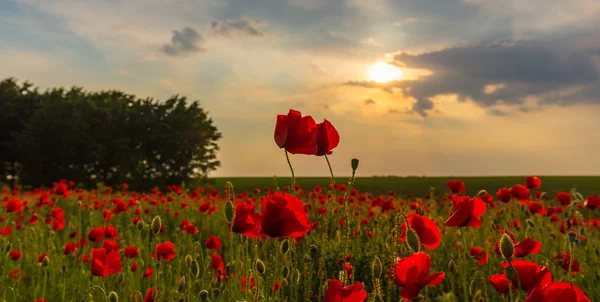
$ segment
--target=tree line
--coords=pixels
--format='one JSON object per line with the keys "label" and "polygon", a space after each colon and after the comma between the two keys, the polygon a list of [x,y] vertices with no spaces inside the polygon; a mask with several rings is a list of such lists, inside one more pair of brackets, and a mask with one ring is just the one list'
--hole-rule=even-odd
{"label": "tree line", "polygon": [[89,92],[80,87],[64,88],[52,88],[42,92],[28,82],[20,83],[12,77],[0,82],[0,181],[36,186],[48,186],[60,179],[73,180],[83,186],[90,187],[100,183],[111,186],[127,183],[131,188],[140,190],[206,179],[209,172],[215,170],[221,163],[215,158],[219,148],[217,142],[222,136],[207,113],[202,109],[198,101],[189,101],[184,97],[176,95],[164,101],[150,98],[141,98],[116,90]]}

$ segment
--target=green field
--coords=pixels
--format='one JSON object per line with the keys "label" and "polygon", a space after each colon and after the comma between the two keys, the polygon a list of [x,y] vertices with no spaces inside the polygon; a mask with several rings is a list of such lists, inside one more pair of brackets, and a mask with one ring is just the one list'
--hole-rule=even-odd
{"label": "green field", "polygon": [[[523,184],[526,176],[511,176],[509,177],[358,177],[356,181],[356,188],[361,192],[368,192],[374,194],[387,194],[389,190],[402,194],[409,194],[420,196],[428,194],[432,185],[439,191],[447,192],[446,181],[453,179],[458,179],[465,182],[467,193],[472,196],[483,188],[493,195],[500,187],[510,187],[516,184]],[[542,180],[542,189],[551,194],[561,191],[568,191],[574,187],[585,196],[600,193],[600,176],[539,176]],[[262,189],[268,186],[274,188],[278,185],[282,187],[291,184],[291,177],[232,177],[230,178],[214,178],[219,189],[224,188],[227,181],[233,182],[237,192],[248,191],[258,188]],[[330,182],[330,178],[324,177],[301,177],[296,179],[297,183],[302,186],[304,190],[311,190],[314,185],[326,186]],[[336,183],[346,183],[349,178],[341,177],[336,177]]]}

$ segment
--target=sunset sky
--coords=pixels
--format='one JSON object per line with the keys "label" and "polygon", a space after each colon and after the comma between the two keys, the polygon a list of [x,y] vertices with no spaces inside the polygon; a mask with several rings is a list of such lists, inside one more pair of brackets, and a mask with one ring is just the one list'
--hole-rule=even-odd
{"label": "sunset sky", "polygon": [[[581,175],[600,174],[600,0],[511,0],[507,1],[487,0],[283,0],[279,1],[215,0],[4,0],[0,2],[0,80],[9,77],[30,81],[41,88],[79,85],[91,90],[118,89],[144,97],[166,98],[177,93],[200,101],[222,133],[219,156],[223,166],[210,176],[289,176],[285,155],[274,142],[273,133],[277,114],[286,114],[291,107],[313,117],[320,123],[325,117],[337,127],[342,141],[331,157],[334,171],[341,176],[350,174],[350,158],[360,158],[359,175]],[[299,176],[328,176],[325,158],[295,155],[291,159]]]}

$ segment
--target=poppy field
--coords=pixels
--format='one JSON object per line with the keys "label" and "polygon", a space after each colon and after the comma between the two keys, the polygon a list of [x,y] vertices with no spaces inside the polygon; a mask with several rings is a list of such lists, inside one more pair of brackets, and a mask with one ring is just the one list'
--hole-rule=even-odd
{"label": "poppy field", "polygon": [[[390,301],[519,301],[533,302],[600,301],[600,268],[600,244],[598,240],[600,197],[573,189],[558,191],[546,189],[543,177],[527,176],[508,186],[491,189],[473,188],[459,178],[448,180],[443,185],[413,192],[406,185],[400,193],[390,187],[388,191],[375,193],[360,190],[355,183],[362,164],[358,159],[347,159],[353,175],[341,183],[329,165],[329,158],[342,139],[330,121],[318,122],[291,109],[288,114],[277,116],[274,139],[290,169],[290,182],[238,190],[234,181],[221,185],[197,187],[175,185],[146,192],[130,191],[126,182],[119,187],[80,188],[75,180],[58,180],[49,188],[4,187],[0,192],[0,300],[5,301],[323,301],[331,302]],[[330,171],[331,181],[326,185],[303,186],[295,181],[293,156],[319,156]]]}

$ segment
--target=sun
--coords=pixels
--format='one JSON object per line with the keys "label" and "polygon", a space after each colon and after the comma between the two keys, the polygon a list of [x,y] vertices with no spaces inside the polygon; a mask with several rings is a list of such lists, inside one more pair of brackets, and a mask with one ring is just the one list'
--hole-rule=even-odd
{"label": "sun", "polygon": [[395,80],[401,80],[403,76],[402,71],[398,68],[392,65],[382,62],[378,62],[372,66],[369,71],[368,75],[370,80],[381,83],[385,82],[389,82]]}

